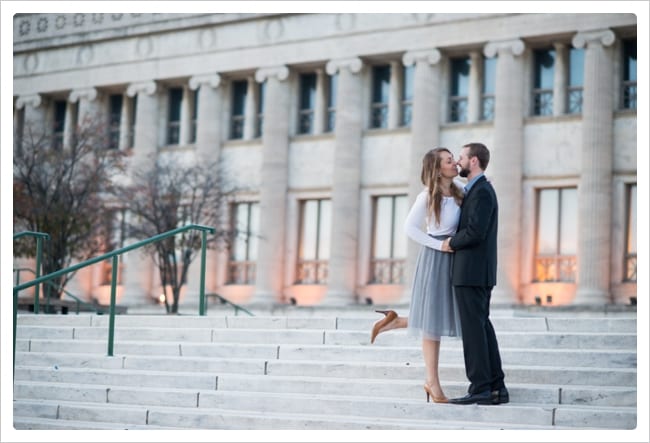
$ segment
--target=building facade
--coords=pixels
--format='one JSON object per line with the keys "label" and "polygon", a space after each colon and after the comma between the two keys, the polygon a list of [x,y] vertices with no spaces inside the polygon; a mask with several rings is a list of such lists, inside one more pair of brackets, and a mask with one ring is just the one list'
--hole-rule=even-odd
{"label": "building facade", "polygon": [[[39,122],[65,145],[80,120],[89,114],[106,120],[114,149],[127,151],[133,167],[169,154],[221,160],[229,183],[249,189],[232,200],[228,210],[237,234],[229,251],[210,251],[205,289],[240,303],[285,303],[310,304],[391,303],[408,300],[410,283],[419,246],[406,238],[402,222],[421,187],[420,168],[425,151],[443,145],[457,155],[464,143],[481,141],[491,150],[492,158],[486,173],[495,187],[499,201],[498,281],[492,303],[545,305],[629,303],[636,294],[636,180],[637,173],[636,62],[637,23],[635,14],[406,13],[376,14],[173,14],[76,13],[14,15],[14,129],[18,135],[28,123]],[[160,291],[154,265],[134,255],[125,260],[120,285],[120,304],[133,305],[155,300]],[[102,299],[105,290],[96,271],[79,274],[74,288],[88,299]],[[195,264],[184,298],[197,299],[199,263]]]}

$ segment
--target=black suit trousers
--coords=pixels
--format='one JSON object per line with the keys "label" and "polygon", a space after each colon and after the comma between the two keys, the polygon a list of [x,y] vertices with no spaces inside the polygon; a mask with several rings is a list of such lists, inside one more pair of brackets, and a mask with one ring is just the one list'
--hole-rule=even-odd
{"label": "black suit trousers", "polygon": [[489,390],[495,390],[504,387],[504,375],[496,335],[489,318],[489,308],[492,288],[475,286],[455,286],[455,295],[457,300],[462,328],[462,338],[466,375],[470,382],[468,393],[475,394]]}

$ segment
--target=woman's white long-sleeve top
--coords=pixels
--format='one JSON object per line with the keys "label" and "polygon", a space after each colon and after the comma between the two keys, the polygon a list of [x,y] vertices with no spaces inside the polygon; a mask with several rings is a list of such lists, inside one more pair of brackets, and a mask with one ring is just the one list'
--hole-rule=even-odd
{"label": "woman's white long-sleeve top", "polygon": [[417,197],[406,218],[404,226],[404,230],[407,236],[421,245],[435,249],[440,250],[443,242],[430,236],[452,236],[456,231],[460,216],[460,208],[453,197],[443,197],[441,204],[440,221],[438,225],[435,220],[433,213],[430,220],[427,219],[427,211],[428,193],[425,189]]}

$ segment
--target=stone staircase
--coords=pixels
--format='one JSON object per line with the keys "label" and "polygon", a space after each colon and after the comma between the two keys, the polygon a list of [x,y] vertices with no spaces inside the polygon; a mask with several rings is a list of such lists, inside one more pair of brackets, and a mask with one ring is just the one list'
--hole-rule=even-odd
{"label": "stone staircase", "polygon": [[[18,322],[14,392],[14,425],[16,429],[105,429],[358,430],[481,429],[485,430],[634,429],[637,423],[637,389],[636,312],[530,310],[523,308],[493,309],[491,318],[498,336],[511,402],[498,406],[427,404],[422,386],[424,375],[419,340],[409,337],[403,329],[380,334],[373,346],[369,344],[369,329],[379,317],[369,306],[333,309],[284,309],[278,312],[256,312],[256,317],[211,313],[206,316],[116,315],[114,356],[107,357],[108,315],[35,315],[21,312]],[[460,339],[442,338],[440,372],[447,396],[463,396],[467,388]]]}

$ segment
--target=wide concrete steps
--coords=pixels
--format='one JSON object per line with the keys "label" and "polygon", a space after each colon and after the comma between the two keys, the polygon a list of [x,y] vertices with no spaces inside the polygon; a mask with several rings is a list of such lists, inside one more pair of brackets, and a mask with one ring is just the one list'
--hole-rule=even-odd
{"label": "wide concrete steps", "polygon": [[[426,404],[422,387],[424,373],[419,340],[398,329],[380,335],[374,345],[369,345],[369,330],[378,317],[359,310],[339,317],[261,316],[254,317],[117,315],[113,356],[107,356],[108,316],[19,315],[14,386],[14,426],[19,429],[448,429],[633,429],[636,425],[636,315],[561,317],[518,317],[510,312],[493,312],[492,320],[497,331],[511,403],[497,406]],[[442,339],[440,373],[445,392],[450,397],[463,395],[467,388],[460,339]]]}

